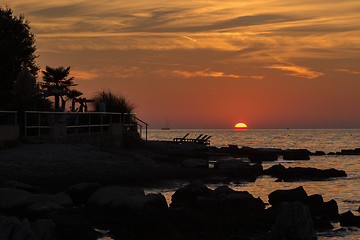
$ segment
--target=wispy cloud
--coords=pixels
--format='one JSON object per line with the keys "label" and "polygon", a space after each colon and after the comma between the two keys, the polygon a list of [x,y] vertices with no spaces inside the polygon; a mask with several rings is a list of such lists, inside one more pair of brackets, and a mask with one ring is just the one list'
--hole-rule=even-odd
{"label": "wispy cloud", "polygon": [[206,69],[206,70],[195,71],[191,72],[192,71],[177,70],[171,71],[175,74],[180,75],[187,78],[194,77],[203,77],[222,78],[244,78],[259,79],[263,79],[263,76],[243,76],[232,74],[226,74],[223,72],[219,72],[211,71],[210,69]]}
{"label": "wispy cloud", "polygon": [[94,70],[90,71],[78,70],[71,70],[71,75],[75,77],[76,79],[85,80],[90,80],[95,79],[99,77],[99,74]]}
{"label": "wispy cloud", "polygon": [[335,69],[335,71],[348,73],[352,74],[356,74],[356,75],[360,74],[360,72],[358,71],[351,70],[349,69]]}
{"label": "wispy cloud", "polygon": [[306,67],[291,65],[273,65],[266,68],[277,69],[289,72],[288,75],[293,76],[306,78],[311,79],[324,75],[324,73],[314,71]]}

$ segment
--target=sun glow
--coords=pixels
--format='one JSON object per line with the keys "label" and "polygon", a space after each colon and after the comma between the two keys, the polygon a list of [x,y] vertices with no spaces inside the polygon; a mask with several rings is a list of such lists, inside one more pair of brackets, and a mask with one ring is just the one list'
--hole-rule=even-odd
{"label": "sun glow", "polygon": [[247,125],[244,123],[240,122],[236,124],[235,127],[237,129],[247,129]]}

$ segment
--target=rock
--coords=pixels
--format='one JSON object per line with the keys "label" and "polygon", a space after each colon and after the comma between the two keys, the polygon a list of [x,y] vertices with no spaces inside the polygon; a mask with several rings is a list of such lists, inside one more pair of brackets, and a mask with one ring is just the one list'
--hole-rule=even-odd
{"label": "rock", "polygon": [[214,163],[214,168],[217,169],[239,169],[250,168],[251,166],[250,164],[241,160],[219,160]]}
{"label": "rock", "polygon": [[56,224],[55,233],[55,240],[76,240],[81,239],[92,240],[96,240],[98,237],[98,233],[94,230],[93,223],[89,221],[88,216],[85,215],[80,209],[76,208],[70,209],[62,209],[53,212],[49,214],[48,218]]}
{"label": "rock", "polygon": [[26,218],[21,221],[16,217],[12,216],[7,217],[3,216],[0,216],[0,239],[15,240],[25,239],[28,240],[51,240],[55,239],[54,228],[55,230],[55,224],[50,220],[42,220],[44,219],[37,220],[31,223]]}
{"label": "rock", "polygon": [[286,160],[310,160],[310,156],[308,156],[312,153],[306,149],[294,149],[290,150],[287,150],[283,151],[283,159]]}
{"label": "rock", "polygon": [[313,240],[317,239],[315,232],[313,223],[309,208],[301,202],[282,202],[279,206],[278,213],[275,222],[272,227],[269,238],[271,240],[287,239],[288,240]]}
{"label": "rock", "polygon": [[181,163],[182,167],[189,168],[209,168],[209,165],[208,160],[195,158],[189,158],[191,159],[186,159]]}
{"label": "rock", "polygon": [[318,156],[322,156],[327,154],[323,151],[317,151],[313,154],[312,155]]}
{"label": "rock", "polygon": [[50,212],[58,209],[62,209],[65,207],[71,206],[72,205],[72,201],[70,197],[65,193],[58,193],[53,195],[45,194],[38,194],[33,196],[31,200],[32,200],[32,203],[28,205],[27,210],[30,215],[37,215],[37,216],[46,214]]}
{"label": "rock", "polygon": [[87,183],[83,182],[85,183],[80,183],[69,187],[66,192],[68,193],[75,205],[76,204],[81,204],[86,202],[94,192],[100,188],[100,184],[98,183]]}
{"label": "rock", "polygon": [[55,238],[55,230],[56,226],[54,222],[52,220],[48,219],[38,219],[33,222],[32,221],[31,227],[33,231],[37,238],[37,239],[44,240],[54,240]]}
{"label": "rock", "polygon": [[319,169],[308,167],[309,168],[297,167],[289,167],[284,171],[282,176],[281,176],[284,180],[299,179],[326,179],[336,177],[345,177],[347,176],[346,172],[342,170],[338,170],[333,168],[329,169]]}
{"label": "rock", "polygon": [[127,206],[135,208],[139,208],[143,206],[144,198],[145,197],[144,190],[140,188],[125,187],[115,186],[110,186],[98,189],[95,193],[93,193],[87,203],[93,207],[102,208],[115,208],[123,206]]}
{"label": "rock", "polygon": [[274,165],[269,168],[264,170],[263,172],[265,175],[282,176],[283,174],[286,169],[283,165],[279,164],[278,165]]}
{"label": "rock", "polygon": [[36,216],[50,212],[50,211],[63,208],[72,204],[70,197],[64,193],[59,193],[54,195],[44,194],[34,194],[21,190],[17,189],[5,188],[0,188],[0,208],[3,212],[8,213],[20,215],[36,215]]}
{"label": "rock", "polygon": [[319,179],[326,179],[336,177],[346,177],[347,175],[345,171],[332,168],[333,169],[322,169],[298,167],[292,167],[286,168],[280,164],[279,165],[275,165],[273,166],[268,169],[264,170],[264,174],[269,175],[275,176],[282,180],[307,179],[312,179],[310,180]]}
{"label": "rock", "polygon": [[156,194],[149,194],[145,195],[145,201],[144,199],[143,209],[146,211],[165,211],[169,208],[168,207],[165,197],[160,193]]}
{"label": "rock", "polygon": [[249,153],[248,157],[250,161],[254,162],[258,162],[260,163],[264,161],[274,161],[278,160],[278,155],[277,153],[273,151],[261,150],[257,150],[250,153]]}
{"label": "rock", "polygon": [[208,188],[200,181],[195,181],[177,190],[172,196],[172,202],[169,207],[176,208],[192,208],[193,205],[196,204],[198,198],[201,197],[207,197],[211,194],[212,190]]}
{"label": "rock", "polygon": [[308,197],[306,204],[308,205],[313,216],[317,216],[319,218],[330,220],[336,220],[339,218],[338,207],[337,202],[333,199],[327,202],[325,202],[324,203],[322,195],[316,194]]}
{"label": "rock", "polygon": [[3,188],[13,188],[26,191],[32,193],[41,193],[42,191],[42,189],[38,187],[27,184],[26,184],[19,182],[11,180],[7,180],[2,182],[1,181],[0,187]]}
{"label": "rock", "polygon": [[301,186],[294,189],[286,190],[278,190],[274,191],[268,195],[269,201],[269,202],[272,206],[276,206],[280,205],[280,203],[285,201],[288,202],[293,202],[297,201],[305,203],[308,197],[307,193],[306,192],[302,186]]}
{"label": "rock", "polygon": [[360,227],[360,216],[355,216],[351,211],[347,211],[347,212],[340,214],[340,225],[343,226],[353,226]]}
{"label": "rock", "polygon": [[340,153],[338,154],[341,155],[360,155],[360,148],[355,148],[357,149],[342,149]]}

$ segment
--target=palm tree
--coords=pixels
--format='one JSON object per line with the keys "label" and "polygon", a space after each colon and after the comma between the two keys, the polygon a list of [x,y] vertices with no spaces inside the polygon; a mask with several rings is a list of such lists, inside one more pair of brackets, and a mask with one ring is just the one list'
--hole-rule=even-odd
{"label": "palm tree", "polygon": [[67,100],[65,101],[69,100],[73,100],[72,101],[71,111],[74,112],[75,110],[75,100],[82,95],[83,95],[83,93],[77,90],[73,89],[74,90],[70,90],[67,94],[66,97],[67,95]]}
{"label": "palm tree", "polygon": [[46,70],[41,71],[44,75],[43,78],[44,82],[41,87],[45,90],[45,95],[50,96],[54,96],[55,100],[55,111],[59,111],[60,109],[60,97],[62,101],[62,112],[64,109],[66,100],[64,100],[63,96],[66,96],[70,91],[70,87],[78,85],[74,83],[74,79],[73,77],[69,77],[70,71],[70,67],[66,68],[62,67],[52,68],[46,65]]}

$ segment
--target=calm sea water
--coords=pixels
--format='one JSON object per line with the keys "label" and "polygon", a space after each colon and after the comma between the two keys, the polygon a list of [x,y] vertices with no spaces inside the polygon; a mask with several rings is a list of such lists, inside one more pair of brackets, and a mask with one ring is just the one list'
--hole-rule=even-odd
{"label": "calm sea water", "polygon": [[[247,146],[256,148],[265,147],[269,147],[286,149],[291,148],[305,148],[311,151],[321,150],[327,153],[332,151],[335,152],[344,149],[352,149],[360,147],[360,129],[339,129],[335,130],[313,129],[299,130],[275,129],[248,130],[206,129],[194,129],[156,130],[149,130],[148,137],[149,140],[171,140],[175,137],[183,137],[185,134],[190,133],[188,137],[195,138],[200,134],[208,135],[212,136],[211,141],[211,146],[222,147],[231,144],[235,144],[239,146]],[[360,156],[312,156],[310,161],[285,161],[281,159],[274,163],[264,163],[262,167],[267,168],[275,164],[280,163],[287,167],[291,166],[310,167],[314,167],[322,169],[333,168],[345,170],[349,177],[320,181],[275,182],[276,179],[267,176],[258,178],[255,182],[232,183],[227,184],[232,188],[236,190],[248,191],[255,197],[260,197],[264,202],[268,202],[268,194],[277,189],[291,189],[302,185],[309,195],[314,194],[321,194],[325,201],[335,199],[339,206],[340,214],[350,209],[355,215],[360,205]],[[341,228],[337,224],[335,230],[319,233],[319,239],[329,239],[333,240],[344,239],[360,239],[360,228]],[[146,192],[160,192],[166,196],[168,202],[171,202],[171,196],[177,188],[186,183],[179,182],[163,188],[146,189]],[[216,188],[222,184],[212,184],[207,187]]]}

